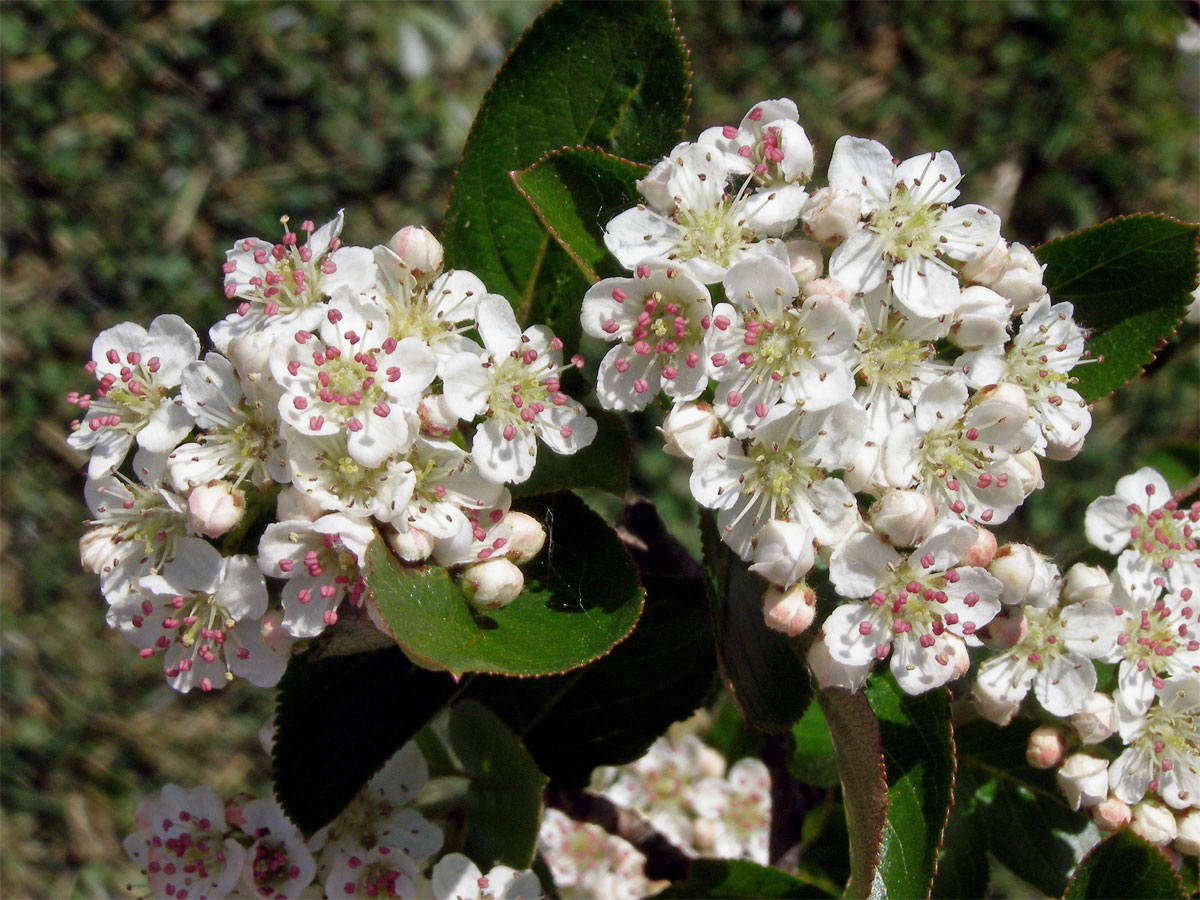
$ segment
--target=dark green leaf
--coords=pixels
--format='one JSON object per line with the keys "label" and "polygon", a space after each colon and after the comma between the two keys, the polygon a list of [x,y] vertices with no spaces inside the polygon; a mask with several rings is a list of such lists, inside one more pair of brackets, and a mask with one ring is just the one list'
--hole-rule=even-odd
{"label": "dark green leaf", "polygon": [[1128,829],[1122,829],[1102,841],[1086,855],[1074,872],[1063,896],[1072,900],[1098,900],[1105,898],[1182,898],[1187,896],[1179,876],[1159,850]]}
{"label": "dark green leaf", "polygon": [[647,594],[645,610],[633,633],[603,658],[565,675],[528,679],[481,677],[473,681],[467,695],[485,704],[513,728],[541,768],[557,785],[585,787],[594,766],[629,763],[643,755],[648,747],[673,722],[688,717],[710,692],[716,668],[703,585],[699,579],[665,576],[643,576]]}
{"label": "dark green leaf", "polygon": [[590,283],[596,281],[600,274],[615,274],[614,263],[603,242],[605,224],[618,213],[635,205],[640,200],[635,182],[647,172],[646,166],[615,157],[597,149],[559,150],[528,168],[512,173],[512,177],[550,233],[571,256]]}
{"label": "dark green leaf", "polygon": [[714,516],[706,511],[701,516],[705,562],[710,581],[710,602],[719,660],[733,696],[747,722],[763,731],[778,732],[787,730],[802,716],[812,697],[811,681],[806,667],[787,636],[765,626],[760,600],[768,585],[719,540]]}
{"label": "dark green leaf", "polygon": [[1071,374],[1078,379],[1077,389],[1088,402],[1104,397],[1137,375],[1152,360],[1158,344],[1172,334],[1184,314],[1197,280],[1197,239],[1200,227],[1157,215],[1135,215],[1116,219],[1046,243],[1034,251],[1039,261],[1046,265],[1044,281],[1053,301],[1073,303],[1076,322],[1093,332],[1086,345],[1097,361],[1078,365]]}
{"label": "dark green leaf", "polygon": [[465,699],[455,704],[450,711],[449,734],[454,753],[471,779],[466,798],[466,853],[484,872],[498,863],[522,870],[530,865],[536,847],[541,811],[541,790],[546,780],[526,750],[508,728],[493,714],[477,703]]}
{"label": "dark green leaf", "polygon": [[453,188],[443,236],[447,265],[470,269],[494,292],[503,293],[517,310],[519,320],[545,322],[573,349],[579,336],[578,308],[588,283],[570,257],[556,243],[511,180],[509,173],[529,167],[553,151],[585,144],[636,162],[653,162],[667,153],[683,134],[689,93],[689,75],[685,50],[664,2],[624,2],[616,3],[558,3],[546,10],[516,45],[496,77],[471,128]]}
{"label": "dark green leaf", "polygon": [[806,784],[823,788],[837,787],[839,781],[831,737],[820,704],[810,704],[800,721],[790,729],[794,740],[794,748],[789,767],[797,779]]}
{"label": "dark green leaf", "polygon": [[927,897],[933,881],[937,856],[951,803],[955,768],[954,744],[950,722],[948,691],[939,688],[914,697],[906,694],[889,674],[872,676],[866,687],[867,696],[878,721],[884,756],[887,785],[887,805],[876,876],[872,884],[871,897]]}
{"label": "dark green leaf", "polygon": [[[451,676],[418,668],[396,647],[350,655],[322,655],[322,647],[316,646],[292,658],[278,688],[273,763],[276,795],[287,814],[308,835],[336,817],[370,778],[450,697],[456,688]],[[315,776],[314,764],[320,764],[319,778]]]}
{"label": "dark green leaf", "polygon": [[614,412],[592,408],[587,408],[588,415],[597,421],[598,434],[591,444],[573,455],[564,455],[548,452],[540,454],[532,475],[526,482],[512,487],[512,494],[517,497],[525,497],[578,488],[595,488],[621,496],[627,491],[631,457],[630,437],[622,418]]}
{"label": "dark green leaf", "polygon": [[687,878],[676,882],[656,896],[663,898],[724,898],[748,900],[783,900],[787,898],[822,898],[836,896],[836,886],[828,884],[818,877],[811,880],[803,875],[792,875],[777,869],[742,860],[710,859],[698,859],[691,861]]}
{"label": "dark green leaf", "polygon": [[379,541],[372,546],[368,583],[386,623],[404,650],[425,665],[445,669],[457,675],[470,671],[523,675],[553,674],[568,671],[604,655],[631,631],[643,607],[643,593],[630,559],[613,530],[571,493],[561,493],[526,502],[521,508],[543,521],[548,536],[546,547],[536,559],[524,567],[525,589],[513,602],[499,610],[478,611],[470,607],[446,569],[404,565]]}

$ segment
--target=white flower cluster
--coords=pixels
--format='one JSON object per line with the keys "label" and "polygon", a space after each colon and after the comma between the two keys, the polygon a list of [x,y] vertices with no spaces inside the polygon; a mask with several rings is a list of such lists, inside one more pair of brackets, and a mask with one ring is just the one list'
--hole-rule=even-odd
{"label": "white flower cluster", "polygon": [[545,895],[535,874],[498,866],[484,876],[472,861],[459,853],[446,854],[430,868],[429,862],[442,846],[444,832],[411,805],[429,778],[425,760],[416,745],[410,742],[394,755],[336,819],[306,841],[273,799],[234,797],[224,803],[210,787],[186,789],[171,784],[140,802],[133,815],[138,830],[127,837],[124,849],[148,878],[149,896],[186,900],[190,897],[257,898],[433,898],[443,900],[535,900]]}
{"label": "white flower cluster", "polygon": [[[726,771],[725,758],[690,733],[674,740],[666,736],[657,740],[643,758],[623,767],[598,770],[593,778],[595,790],[618,805],[640,812],[649,823],[689,855],[741,859],[767,865],[771,807],[769,772],[758,759],[742,758]],[[546,810],[538,844],[562,897],[584,897],[602,900],[631,900],[658,892],[665,884],[648,880],[643,872],[644,857],[627,842],[609,835],[595,825],[573,821],[555,809]]]}
{"label": "white flower cluster", "polygon": [[[1200,519],[1200,502],[1185,509],[1158,472],[1145,468],[1118,480],[1115,495],[1098,498],[1087,509],[1084,524],[1089,541],[1104,550],[1120,554],[1114,571],[1077,563],[1063,576],[1053,564],[1027,547],[1015,546],[996,554],[988,569],[1005,584],[1004,609],[980,635],[997,654],[981,663],[972,693],[982,715],[1007,725],[1032,687],[1038,703],[1053,716],[1069,720],[1069,729],[1042,726],[1031,735],[1028,758],[1039,768],[1057,768],[1058,783],[1073,808],[1085,807],[1102,828],[1113,829],[1127,823],[1150,841],[1193,855],[1200,855],[1200,604],[1200,554],[1194,532]],[[1095,660],[1117,666],[1117,688],[1111,695],[1098,691]],[[1124,749],[1108,756],[1100,745],[1115,734]],[[1072,745],[1087,745],[1068,755]]]}
{"label": "white flower cluster", "polygon": [[[87,370],[100,380],[95,395],[68,396],[86,415],[74,424],[69,445],[90,452],[86,496],[94,519],[80,546],[84,566],[100,576],[109,619],[147,658],[162,652],[167,680],[178,690],[219,688],[236,675],[266,687],[280,679],[293,639],[314,637],[336,621],[341,602],[361,603],[367,546],[383,534],[403,559],[464,567],[463,590],[476,606],[501,606],[519,594],[524,582],[518,565],[536,555],[545,537],[538,522],[510,510],[507,484],[525,481],[532,473],[539,441],[558,453],[572,454],[593,440],[596,423],[559,388],[563,368],[561,342],[542,325],[520,330],[509,303],[467,271],[443,271],[442,247],[426,228],[408,226],[374,249],[341,245],[341,213],[321,228],[303,222],[304,242],[288,226],[276,244],[251,237],[234,243],[223,266],[226,296],[239,302],[235,312],[209,330],[215,350],[200,357],[200,340],[179,316],[159,315],[147,329],[125,322],[99,334]],[[255,555],[235,553],[275,488],[275,519],[263,530]],[[272,608],[264,575],[281,599],[281,608]],[[121,467],[136,444],[130,470]]]}
{"label": "white flower cluster", "polygon": [[[1039,456],[1066,459],[1078,452],[1091,423],[1089,407],[1071,386],[1070,370],[1084,357],[1084,337],[1069,303],[1053,303],[1042,284],[1042,270],[1028,248],[1001,240],[999,217],[979,205],[954,205],[962,174],[946,150],[899,161],[879,142],[845,135],[836,142],[823,188],[813,185],[814,152],[791,100],[759,102],[737,126],[708,129],[693,143],[680,143],[638,183],[644,202],[607,223],[605,244],[630,275],[600,280],[585,295],[581,316],[585,333],[614,344],[599,366],[598,397],[609,409],[642,410],[662,392],[669,400],[663,427],[667,452],[692,460],[691,490],[698,503],[714,510],[723,540],[775,587],[763,600],[768,625],[794,635],[812,623],[815,604],[803,578],[818,557],[830,561],[833,585],[849,603],[826,621],[817,665],[830,679],[853,685],[875,660],[886,658],[907,692],[924,691],[966,671],[966,647],[1000,609],[1000,584],[975,561],[988,537],[975,526],[1002,524],[1041,482]],[[856,492],[879,498],[870,525],[863,519]]]}

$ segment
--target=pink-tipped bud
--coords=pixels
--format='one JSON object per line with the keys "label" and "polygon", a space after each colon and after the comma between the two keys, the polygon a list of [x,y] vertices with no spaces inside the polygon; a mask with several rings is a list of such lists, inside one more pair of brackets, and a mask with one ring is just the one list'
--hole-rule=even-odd
{"label": "pink-tipped bud", "polygon": [[977,630],[976,634],[989,649],[1000,652],[1011,648],[1022,641],[1027,634],[1028,626],[1020,607],[1002,607],[998,614],[983,627]]}
{"label": "pink-tipped bud", "polygon": [[994,534],[985,528],[977,527],[976,540],[963,556],[962,563],[969,566],[985,567],[992,561],[997,549],[997,542]]}
{"label": "pink-tipped bud", "polygon": [[790,271],[795,279],[798,286],[803,288],[821,275],[824,265],[824,261],[820,245],[810,241],[802,240],[793,240],[786,243]]}
{"label": "pink-tipped bud", "polygon": [[636,182],[638,189],[646,200],[648,205],[660,212],[668,212],[672,210],[675,204],[669,184],[669,180],[672,170],[672,161],[666,157],[653,167],[645,177]]}
{"label": "pink-tipped bud", "polygon": [[1056,773],[1057,784],[1071,809],[1077,811],[1080,807],[1089,808],[1098,804],[1108,797],[1108,761],[1087,754],[1077,753],[1068,757]]}
{"label": "pink-tipped bud", "polygon": [[973,400],[973,406],[979,407],[986,403],[997,403],[1020,409],[1023,413],[1028,413],[1028,399],[1023,388],[1013,383],[1001,383],[987,386],[978,391]]}
{"label": "pink-tipped bud", "polygon": [[1040,769],[1051,769],[1057,767],[1064,759],[1066,752],[1066,743],[1064,734],[1058,729],[1051,726],[1039,726],[1032,731],[1029,737],[1026,750],[1026,759],[1032,767]]}
{"label": "pink-tipped bud", "polygon": [[79,542],[81,562],[83,569],[95,575],[102,575],[105,568],[110,567],[114,562],[117,543],[118,529],[114,526],[98,526],[90,529],[84,533]]}
{"label": "pink-tipped bud", "polygon": [[268,648],[281,655],[287,655],[296,639],[284,629],[282,622],[284,614],[281,609],[273,609],[264,614],[259,623],[260,636],[263,642]]}
{"label": "pink-tipped bud", "polygon": [[818,242],[839,244],[857,229],[861,211],[861,201],[856,194],[840,191],[831,187],[825,187],[815,192],[809,199],[802,213],[801,218],[805,232]]}
{"label": "pink-tipped bud", "polygon": [[1093,821],[1100,830],[1106,832],[1114,831],[1130,823],[1132,816],[1132,811],[1127,804],[1113,796],[1110,796],[1091,807],[1090,814]]}
{"label": "pink-tipped bud", "polygon": [[325,513],[317,501],[292,486],[288,486],[278,494],[276,502],[276,521],[302,520],[315,521]]}
{"label": "pink-tipped bud", "polygon": [[207,484],[194,487],[188,496],[187,522],[190,528],[210,538],[215,538],[230,531],[240,523],[245,513],[245,499],[241,490],[224,481],[212,481]]}
{"label": "pink-tipped bud", "polygon": [[1056,566],[1031,547],[1023,544],[1011,544],[1000,547],[987,567],[988,572],[1002,583],[1003,590],[999,600],[1006,605],[1023,604],[1039,608],[1048,608],[1057,601],[1057,588],[1061,577]]}
{"label": "pink-tipped bud", "polygon": [[707,855],[715,849],[716,831],[714,822],[710,819],[698,818],[692,824],[692,844],[702,855]]}
{"label": "pink-tipped bud", "polygon": [[1177,817],[1177,835],[1173,845],[1174,849],[1180,853],[1191,856],[1200,856],[1200,810],[1193,809]]}
{"label": "pink-tipped bud", "polygon": [[1012,461],[1015,465],[1015,472],[1020,482],[1024,496],[1028,497],[1035,491],[1044,487],[1044,483],[1040,461],[1038,457],[1033,451],[1026,450],[1013,455]]}
{"label": "pink-tipped bud", "polygon": [[978,713],[984,718],[1001,727],[1007,726],[1013,719],[1020,707],[1020,701],[1009,701],[975,693],[973,693],[971,699]]}
{"label": "pink-tipped bud", "polygon": [[524,565],[534,558],[540,552],[546,541],[546,533],[541,523],[535,518],[525,513],[510,511],[503,517],[502,524],[510,530],[509,542],[504,546],[505,556],[517,565]]}
{"label": "pink-tipped bud", "polygon": [[1090,601],[1107,602],[1111,595],[1113,587],[1108,571],[1099,566],[1089,566],[1082,563],[1076,563],[1069,568],[1065,574],[1060,599],[1064,605]]}
{"label": "pink-tipped bud", "polygon": [[1014,313],[1021,313],[1033,302],[1046,293],[1042,279],[1043,267],[1028,248],[1018,243],[1011,243],[1008,248],[1008,260],[1004,272],[990,284],[991,289],[1013,301]]}
{"label": "pink-tipped bud", "polygon": [[805,297],[826,296],[848,303],[849,299],[849,292],[841,281],[828,277],[823,277],[812,280],[806,287],[804,293]]}
{"label": "pink-tipped bud", "polygon": [[225,802],[225,821],[229,826],[240,829],[246,824],[244,813],[245,807],[256,798],[248,792],[242,792],[229,797]]}
{"label": "pink-tipped bud", "polygon": [[1070,717],[1071,725],[1084,744],[1095,744],[1104,741],[1117,730],[1118,722],[1115,704],[1110,695],[1102,692],[1094,692],[1085,702],[1082,709]]}
{"label": "pink-tipped bud", "polygon": [[965,282],[990,286],[1001,277],[1007,268],[1009,260],[1008,244],[1001,238],[988,253],[983,256],[965,263],[962,270],[962,277]]}
{"label": "pink-tipped bud", "polygon": [[407,562],[419,562],[428,558],[433,552],[435,545],[435,539],[425,532],[411,526],[407,531],[399,531],[395,529],[388,529],[386,535],[387,542],[392,549],[399,557]]}
{"label": "pink-tipped bud", "polygon": [[1133,807],[1130,829],[1150,843],[1161,847],[1174,841],[1178,835],[1178,825],[1173,811],[1162,803],[1152,800],[1144,800]]}
{"label": "pink-tipped bud", "polygon": [[962,291],[959,304],[954,313],[954,320],[949,337],[950,341],[964,350],[973,351],[1004,344],[1008,337],[1007,326],[1011,318],[1010,306],[1006,298],[986,287],[973,284]]}
{"label": "pink-tipped bud", "polygon": [[410,226],[402,228],[393,235],[388,243],[388,248],[400,258],[418,281],[427,280],[442,270],[444,256],[443,248],[433,233],[423,226]]}
{"label": "pink-tipped bud", "polygon": [[462,590],[468,601],[475,607],[481,609],[498,609],[513,601],[522,591],[524,584],[524,578],[520,569],[511,561],[504,557],[495,557],[467,567],[463,572],[460,583]]}
{"label": "pink-tipped bud", "polygon": [[795,637],[810,627],[815,616],[816,597],[812,589],[805,583],[801,581],[782,591],[778,587],[773,585],[767,589],[762,598],[762,608],[765,623],[770,629]]}
{"label": "pink-tipped bud", "polygon": [[811,644],[806,656],[806,661],[820,688],[840,687],[855,691],[859,690],[867,679],[872,668],[871,664],[861,665],[846,665],[833,658],[823,640],[816,640]]}
{"label": "pink-tipped bud", "polygon": [[786,522],[772,519],[768,521],[754,540],[754,562],[749,568],[774,585],[786,588],[802,579],[813,566],[815,559],[815,544],[811,531],[804,524],[797,522]]}
{"label": "pink-tipped bud", "polygon": [[425,394],[418,404],[418,415],[420,422],[421,432],[424,436],[438,438],[446,438],[454,433],[458,424],[458,418],[451,410],[443,394]]}
{"label": "pink-tipped bud", "polygon": [[876,534],[895,547],[911,547],[921,542],[936,520],[936,509],[932,499],[926,494],[913,490],[902,490],[890,488],[871,507],[869,520]]}
{"label": "pink-tipped bud", "polygon": [[664,439],[664,452],[670,455],[687,459],[693,459],[698,451],[710,441],[720,436],[721,432],[720,422],[710,406],[704,403],[685,402],[677,404],[664,417],[663,426],[659,429]]}

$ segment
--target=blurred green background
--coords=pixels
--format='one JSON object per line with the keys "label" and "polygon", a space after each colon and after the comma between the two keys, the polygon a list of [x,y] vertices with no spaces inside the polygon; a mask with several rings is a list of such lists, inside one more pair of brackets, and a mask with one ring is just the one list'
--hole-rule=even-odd
{"label": "blurred green background", "polygon": [[[321,222],[347,207],[346,242],[371,246],[407,222],[439,226],[470,119],[503,55],[541,6],[538,2],[376,3],[10,3],[0,4],[0,227],[2,436],[0,667],[0,897],[127,896],[137,877],[119,849],[137,799],[168,781],[212,784],[218,791],[263,790],[270,773],[256,735],[271,706],[271,694],[237,685],[216,696],[179,696],[104,623],[105,606],[93,577],[80,572],[76,544],[84,521],[82,459],[66,447],[67,391],[92,389],[82,369],[97,330],[174,311],[202,330],[227,311],[218,267],[235,238],[276,234],[280,213]],[[1164,2],[676,3],[674,9],[689,47],[695,80],[690,137],[711,124],[735,124],[756,99],[794,97],[823,167],[836,136],[849,133],[880,139],[899,156],[947,147],[966,171],[963,199],[988,204],[1005,216],[1005,236],[1030,244],[1116,215],[1151,209],[1195,221],[1199,216],[1197,125],[1200,37],[1180,5]],[[1137,463],[1155,461],[1180,485],[1197,471],[1197,331],[1191,325],[1163,352],[1150,378],[1097,405],[1093,433],[1080,459],[1046,467],[1048,485],[1002,533],[1059,548],[1064,563],[1082,551],[1081,510]],[[667,515],[686,521],[678,492],[687,477],[649,451],[639,459],[639,486],[656,485]]]}

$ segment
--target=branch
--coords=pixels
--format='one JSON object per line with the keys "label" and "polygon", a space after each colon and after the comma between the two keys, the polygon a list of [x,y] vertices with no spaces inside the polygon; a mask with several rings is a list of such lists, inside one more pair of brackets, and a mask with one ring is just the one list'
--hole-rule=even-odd
{"label": "branch", "polygon": [[642,497],[628,501],[623,510],[624,525],[617,527],[618,535],[639,570],[645,573],[700,578],[704,577],[704,570],[692,557],[688,551],[671,533],[662,520],[652,502]]}
{"label": "branch", "polygon": [[791,773],[788,762],[791,751],[790,735],[766,733],[763,737],[760,758],[769,771],[771,780],[771,807],[772,811],[769,842],[769,859],[772,866],[794,874],[799,871],[803,824],[807,814],[826,792],[802,783]]}

